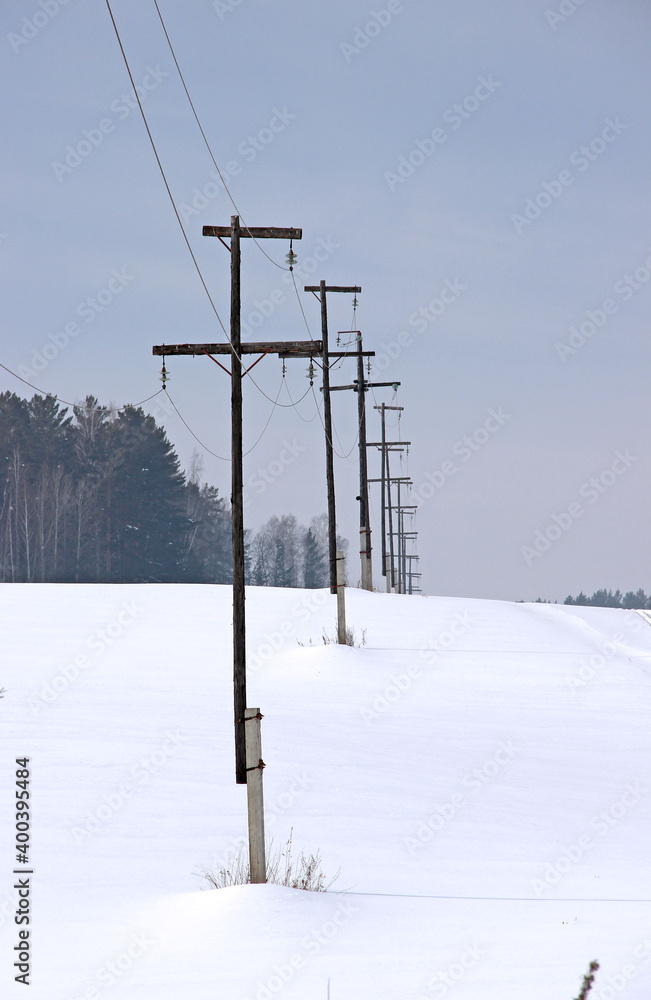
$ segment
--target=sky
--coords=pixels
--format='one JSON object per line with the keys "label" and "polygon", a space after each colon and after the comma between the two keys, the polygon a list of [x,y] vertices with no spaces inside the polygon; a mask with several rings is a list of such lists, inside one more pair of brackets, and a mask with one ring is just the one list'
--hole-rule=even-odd
{"label": "sky", "polygon": [[[165,186],[137,105],[105,0],[4,1],[0,15],[4,125],[0,225],[1,311],[0,363],[42,390],[76,403],[92,392],[102,404],[119,406],[147,399],[160,390],[160,359],[152,356],[153,344],[221,341],[229,322],[230,269],[227,249],[201,234],[203,224],[228,225],[235,208],[248,226],[302,227],[294,278],[285,270],[286,241],[242,242],[242,336],[249,341],[320,338],[320,306],[304,284],[361,285],[356,312],[351,295],[328,296],[330,334],[359,328],[365,349],[376,351],[370,378],[402,383],[367,394],[368,438],[379,440],[379,403],[404,406],[390,433],[411,444],[391,474],[411,476],[423,592],[452,596],[554,601],[602,587],[649,591],[649,347],[645,329],[650,301],[648,46],[651,11],[641,0],[427,3],[423,0],[306,4],[252,0],[159,0],[159,9],[204,132],[230,192],[220,182],[180,80],[154,2],[110,4],[170,192]],[[272,515],[294,514],[303,524],[326,510],[324,439],[318,379],[311,390],[304,361],[268,358],[244,381],[245,523],[253,532]],[[230,388],[228,376],[206,358],[170,358],[168,391],[142,404],[164,425],[186,471],[201,454],[203,479],[230,495]],[[333,394],[338,529],[350,540],[349,580],[357,583],[358,477],[356,394]],[[372,486],[374,581],[381,588],[378,486]],[[30,397],[34,390],[0,368],[0,388]],[[347,359],[331,376],[332,384],[351,384],[356,365]],[[369,476],[379,476],[379,455],[370,450]],[[189,251],[170,194],[195,257]]]}

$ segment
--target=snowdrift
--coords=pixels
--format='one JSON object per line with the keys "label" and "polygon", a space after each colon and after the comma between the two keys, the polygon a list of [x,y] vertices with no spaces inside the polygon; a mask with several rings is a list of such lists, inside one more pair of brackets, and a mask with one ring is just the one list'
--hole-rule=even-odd
{"label": "snowdrift", "polygon": [[0,978],[3,999],[25,995],[14,964],[18,943],[15,832],[15,759],[30,757],[30,983],[36,1000],[181,1000],[272,1000],[370,1000],[470,1000],[571,1000],[592,958],[602,965],[589,1000],[647,1000],[651,994],[651,888],[649,884],[651,660],[651,626],[633,611],[347,592],[347,615],[359,647],[323,644],[335,631],[335,599],[323,591],[247,589],[248,703],[261,707],[267,837],[282,846],[293,829],[294,851],[320,851],[325,875],[342,873],[330,892],[313,894],[271,885],[208,890],[198,871],[222,866],[246,833],[246,791],[234,781],[231,670],[231,593],[228,587],[4,585],[0,593],[2,621],[1,782]]}

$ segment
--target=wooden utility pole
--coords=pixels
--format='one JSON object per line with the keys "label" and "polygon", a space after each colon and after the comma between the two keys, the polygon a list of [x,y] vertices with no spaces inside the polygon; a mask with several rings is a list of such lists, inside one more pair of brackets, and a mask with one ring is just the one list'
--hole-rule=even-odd
{"label": "wooden utility pole", "polygon": [[[376,447],[381,449],[381,493],[382,567],[383,573],[387,578],[387,593],[395,588],[395,573],[394,558],[391,486],[392,478],[390,473],[389,450],[401,450],[402,445],[409,445],[411,442],[386,442],[386,410],[404,411],[404,406],[391,406],[383,403],[373,407],[381,413],[381,442],[368,442],[368,447]],[[385,511],[388,511],[389,529],[388,533],[389,545],[387,553],[386,539],[387,535]]]}
{"label": "wooden utility pole", "polygon": [[334,455],[332,433],[331,404],[330,397],[328,331],[326,292],[347,293],[361,293],[361,286],[327,286],[325,280],[321,280],[319,286],[304,286],[304,291],[313,293],[320,299],[322,334],[322,361],[324,408],[324,424],[326,455],[326,473],[328,508],[329,542],[329,569],[331,594],[337,593],[337,568],[336,515],[334,476]]}
{"label": "wooden utility pole", "polygon": [[401,503],[401,480],[397,479],[397,485],[398,501],[397,505],[398,521],[398,593],[406,594],[406,581],[407,577],[406,568],[406,546],[405,541],[407,536],[404,527],[404,520],[405,512],[417,509],[417,505],[405,505]]}
{"label": "wooden utility pole", "polygon": [[357,348],[356,354],[357,360],[358,377],[351,385],[331,386],[329,391],[352,390],[358,394],[359,475],[360,485],[358,500],[360,504],[360,544],[361,584],[363,589],[373,591],[372,579],[371,534],[368,493],[366,422],[366,393],[369,388],[392,386],[395,390],[401,382],[371,382],[364,379],[363,358],[374,356],[376,352],[363,352],[362,333],[356,330],[339,331],[340,334],[356,334]]}
{"label": "wooden utility pole", "polygon": [[302,238],[302,229],[268,227],[264,228],[240,227],[239,216],[231,216],[231,226],[203,226],[203,235],[217,237],[222,241],[230,237],[231,265],[231,305],[230,342],[225,344],[184,344],[155,346],[152,353],[159,356],[188,355],[208,355],[218,364],[213,355],[231,354],[231,368],[228,372],[232,381],[231,403],[232,475],[231,507],[232,511],[233,575],[233,667],[236,780],[237,784],[247,784],[245,716],[246,708],[245,591],[244,558],[242,423],[242,379],[250,369],[243,371],[241,358],[245,354],[258,353],[262,356],[272,353],[290,357],[312,357],[321,354],[323,346],[319,341],[241,344],[240,243],[241,238],[298,240]]}
{"label": "wooden utility pole", "polygon": [[364,362],[362,352],[362,336],[361,331],[358,335],[357,383],[358,409],[359,465],[360,491],[359,496],[361,581],[362,589],[373,591],[372,578],[371,534],[368,495],[367,472],[365,396],[366,390],[364,379]]}

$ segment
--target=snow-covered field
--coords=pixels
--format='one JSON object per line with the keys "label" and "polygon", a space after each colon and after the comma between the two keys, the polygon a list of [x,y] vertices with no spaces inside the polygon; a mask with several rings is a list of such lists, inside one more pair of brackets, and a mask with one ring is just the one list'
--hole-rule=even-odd
{"label": "snow-covered field", "polygon": [[367,643],[357,649],[322,644],[322,632],[334,633],[334,598],[324,591],[247,590],[248,704],[261,707],[267,833],[279,847],[293,828],[294,850],[320,851],[324,873],[341,876],[326,895],[268,885],[208,891],[197,871],[221,866],[246,832],[246,789],[235,784],[232,738],[231,595],[229,587],[4,585],[0,594],[2,622],[0,805],[0,980],[3,1000],[26,995],[13,966],[18,944],[14,797],[16,758],[31,758],[30,984],[34,1000],[272,1000],[353,1000],[573,1000],[592,958],[602,965],[589,1000],[648,1000],[651,995],[651,894],[649,856],[651,820],[651,626],[632,611],[347,592],[348,622]]}

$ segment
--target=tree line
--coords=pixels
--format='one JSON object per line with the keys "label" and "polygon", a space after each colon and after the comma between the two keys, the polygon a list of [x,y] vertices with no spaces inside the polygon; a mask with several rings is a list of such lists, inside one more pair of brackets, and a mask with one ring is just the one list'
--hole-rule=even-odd
{"label": "tree line", "polygon": [[[230,509],[216,487],[200,482],[200,463],[195,460],[188,476],[181,471],[179,460],[163,428],[139,407],[125,406],[118,411],[101,405],[91,394],[70,413],[52,396],[34,395],[29,401],[7,391],[0,395],[0,582],[159,582],[228,583],[232,581],[231,519]],[[246,538],[247,581],[262,586],[327,587],[327,535],[324,531],[324,518],[313,518],[309,529],[302,528],[291,514],[270,519],[257,534]]]}
{"label": "tree line", "polygon": [[622,595],[620,590],[615,591],[602,589],[594,592],[590,598],[582,592],[575,597],[567,596],[563,604],[570,605],[614,608],[633,609],[651,609],[651,596],[647,596],[642,588],[635,592],[629,591]]}

